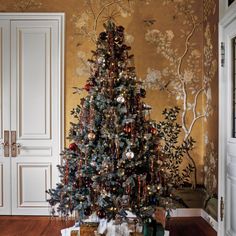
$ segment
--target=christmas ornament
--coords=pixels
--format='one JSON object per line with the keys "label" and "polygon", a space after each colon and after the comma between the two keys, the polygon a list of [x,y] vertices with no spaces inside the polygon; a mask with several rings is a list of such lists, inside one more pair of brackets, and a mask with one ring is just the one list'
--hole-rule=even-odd
{"label": "christmas ornament", "polygon": [[92,211],[90,207],[88,207],[84,209],[84,215],[86,216],[90,216],[92,212]]}
{"label": "christmas ornament", "polygon": [[97,212],[97,216],[101,219],[106,217],[106,213],[104,209],[99,209]]}
{"label": "christmas ornament", "polygon": [[107,33],[105,32],[101,32],[99,35],[99,39],[104,40],[108,39],[107,38]]}
{"label": "christmas ornament", "polygon": [[140,91],[140,95],[143,99],[144,97],[145,99],[146,93],[145,89],[141,88]]}
{"label": "christmas ornament", "polygon": [[122,103],[126,102],[125,101],[125,98],[123,96],[119,96],[118,98],[117,96],[117,102]]}
{"label": "christmas ornament", "polygon": [[98,64],[103,64],[105,61],[106,60],[102,57],[99,57],[97,60]]}
{"label": "christmas ornament", "polygon": [[118,33],[123,33],[124,31],[124,27],[122,26],[117,26],[117,29]]}
{"label": "christmas ornament", "polygon": [[92,87],[90,83],[87,83],[84,87],[85,90],[89,92],[91,88]]}
{"label": "christmas ornament", "polygon": [[152,134],[156,134],[157,133],[157,129],[153,127],[152,127],[150,131],[151,131]]}
{"label": "christmas ornament", "polygon": [[69,149],[73,151],[77,151],[78,149],[78,147],[76,143],[73,143],[69,144]]}
{"label": "christmas ornament", "polygon": [[126,133],[130,133],[131,131],[131,127],[130,126],[126,126],[125,125],[124,130]]}
{"label": "christmas ornament", "polygon": [[128,159],[132,159],[134,157],[134,153],[132,151],[128,151],[126,154],[126,156]]}
{"label": "christmas ornament", "polygon": [[90,141],[95,139],[96,136],[94,132],[90,132],[88,135],[88,138]]}

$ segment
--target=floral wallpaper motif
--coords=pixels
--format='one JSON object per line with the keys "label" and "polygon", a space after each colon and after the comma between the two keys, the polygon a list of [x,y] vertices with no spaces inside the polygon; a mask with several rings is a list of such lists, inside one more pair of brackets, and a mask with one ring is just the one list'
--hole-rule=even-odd
{"label": "floral wallpaper motif", "polygon": [[218,166],[217,159],[218,161],[217,155],[218,155],[216,151],[217,149],[213,141],[210,142],[206,134],[205,146],[206,144],[206,150],[204,158],[205,163],[204,168],[204,177],[205,175],[204,182],[204,186],[206,187],[208,195],[211,197],[217,195],[217,164]]}
{"label": "floral wallpaper motif", "polygon": [[207,101],[210,101],[206,105],[212,107],[212,114],[207,120],[204,125],[204,133],[205,137],[203,146],[205,155],[204,158],[204,184],[210,197],[217,195],[218,188],[217,184],[218,174],[218,129],[216,128],[218,123],[218,95],[217,62],[218,58],[217,54],[218,46],[218,34],[217,30],[218,18],[218,14],[215,13],[218,12],[218,4],[213,0],[203,0],[203,15],[204,19],[203,23],[204,35],[203,59],[204,63],[203,66],[204,80],[209,81],[209,88],[206,93]]}
{"label": "floral wallpaper motif", "polygon": [[162,110],[166,107],[178,105],[181,109],[181,114],[179,121],[183,129],[182,136],[183,140],[191,136],[197,141],[191,155],[197,166],[197,183],[205,185],[209,193],[216,193],[217,165],[217,91],[217,39],[218,5],[216,0],[133,0],[39,0],[0,0],[0,11],[5,12],[21,11],[26,12],[65,12],[66,16],[65,88],[65,137],[71,121],[70,111],[81,100],[73,94],[73,87],[83,86],[89,74],[87,60],[91,55],[90,51],[95,48],[96,35],[103,29],[103,22],[110,17],[126,28],[126,44],[131,44],[134,55],[134,61],[138,77],[142,78],[148,91],[146,101],[153,107],[152,118],[160,121]]}
{"label": "floral wallpaper motif", "polygon": [[7,11],[9,8],[13,10],[11,11],[20,11],[24,12],[28,10],[38,9],[42,6],[42,2],[39,0],[17,0],[12,3],[5,4],[1,4],[0,11]]}

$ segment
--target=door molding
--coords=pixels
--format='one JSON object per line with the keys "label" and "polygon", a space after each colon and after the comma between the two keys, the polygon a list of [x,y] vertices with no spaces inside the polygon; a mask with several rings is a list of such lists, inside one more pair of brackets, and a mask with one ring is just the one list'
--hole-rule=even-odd
{"label": "door molding", "polygon": [[[221,48],[221,42],[225,43],[226,39],[224,33],[226,29],[232,22],[236,21],[236,5],[234,2],[224,13],[219,23],[219,85],[219,122],[218,126],[219,128],[218,151],[219,155],[218,164],[218,199],[220,199],[223,197],[224,201],[227,201],[226,196],[226,190],[227,180],[226,176],[228,167],[227,166],[227,152],[229,151],[229,147],[228,143],[235,143],[235,137],[233,140],[230,136],[231,113],[229,114],[231,103],[229,96],[229,90],[231,82],[229,79],[232,76],[228,74],[230,70],[229,63],[230,54],[227,45],[225,45],[225,62],[223,67],[221,64],[221,59],[222,55]],[[219,200],[218,203],[218,235],[224,236],[227,229],[226,225],[227,223],[225,219],[227,212],[224,212],[224,217],[222,222],[220,215],[221,207],[221,201]]]}

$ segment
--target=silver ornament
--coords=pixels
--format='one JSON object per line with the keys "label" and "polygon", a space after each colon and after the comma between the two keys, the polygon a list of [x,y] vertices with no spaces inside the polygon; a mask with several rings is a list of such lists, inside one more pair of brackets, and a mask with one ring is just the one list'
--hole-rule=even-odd
{"label": "silver ornament", "polygon": [[126,156],[128,159],[132,159],[134,157],[134,153],[132,151],[128,151],[126,154]]}
{"label": "silver ornament", "polygon": [[117,96],[117,102],[122,103],[126,102],[125,101],[125,98],[123,96],[119,96],[118,98]]}

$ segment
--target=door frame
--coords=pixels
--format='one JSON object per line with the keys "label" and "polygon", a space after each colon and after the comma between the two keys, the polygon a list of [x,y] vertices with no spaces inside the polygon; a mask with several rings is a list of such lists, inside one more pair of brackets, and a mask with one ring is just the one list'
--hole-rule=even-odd
{"label": "door frame", "polygon": [[[227,54],[227,49],[225,44],[221,45],[221,43],[225,41],[224,31],[229,24],[236,20],[236,3],[234,3],[224,12],[221,10],[224,14],[219,22],[219,102],[219,122],[218,126],[219,128],[218,151],[219,155],[218,164],[218,221],[218,235],[225,235],[226,231],[226,223],[225,217],[227,213],[224,209],[223,212],[224,216],[222,221],[221,218],[221,198],[223,198],[223,205],[225,205],[226,197],[226,181],[227,159],[227,142],[234,141],[229,137],[230,121],[229,117],[226,117],[226,114],[228,114],[229,104],[229,96],[227,92],[229,88],[230,83],[228,80],[229,77],[227,68],[229,64],[228,65],[229,56],[231,56]],[[222,51],[222,46],[224,47]]]}
{"label": "door frame", "polygon": [[[65,71],[64,67],[65,45],[65,13],[61,12],[57,13],[31,13],[33,12],[27,13],[6,13],[2,12],[4,13],[0,13],[0,20],[54,20],[58,22],[59,22],[59,27],[58,31],[59,35],[59,44],[58,53],[59,57],[58,58],[59,62],[58,77],[59,78],[58,85],[59,85],[58,92],[59,93],[58,100],[59,105],[58,110],[59,110],[58,131],[59,136],[58,139],[58,145],[59,149],[58,156],[58,163],[60,163],[60,153],[64,147],[64,93],[64,75]],[[54,184],[59,181],[59,172],[58,175],[53,177],[54,180],[53,183]],[[9,127],[10,131],[12,127]],[[11,215],[12,213],[12,208],[11,210]]]}

